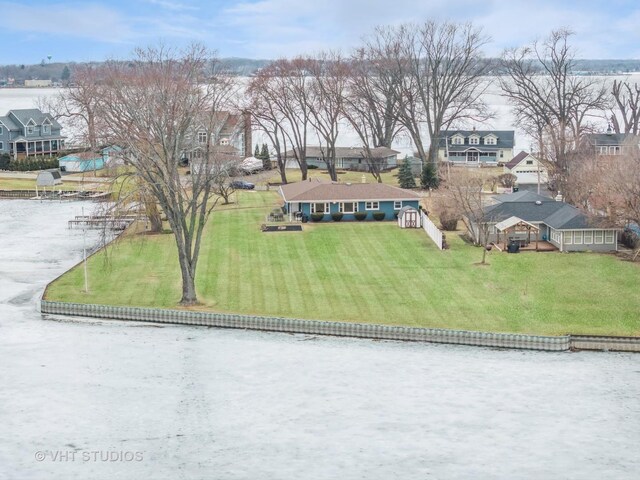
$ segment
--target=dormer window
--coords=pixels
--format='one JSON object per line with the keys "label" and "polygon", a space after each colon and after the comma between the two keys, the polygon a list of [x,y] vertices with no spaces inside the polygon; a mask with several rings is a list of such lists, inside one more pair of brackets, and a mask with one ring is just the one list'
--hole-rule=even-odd
{"label": "dormer window", "polygon": [[454,145],[463,145],[464,143],[464,137],[461,135],[457,135],[459,134],[455,135],[451,138],[451,143]]}
{"label": "dormer window", "polygon": [[497,138],[495,135],[491,134],[484,137],[484,141],[485,145],[496,145],[497,143]]}
{"label": "dormer window", "polygon": [[480,141],[479,143],[480,137],[477,135],[473,135],[469,137],[469,144],[472,145],[479,145]]}
{"label": "dormer window", "polygon": [[32,126],[27,126],[26,129],[27,135],[33,135],[34,131],[34,127]]}
{"label": "dormer window", "polygon": [[199,131],[198,134],[198,143],[202,144],[206,144],[207,142],[207,133],[203,131]]}
{"label": "dormer window", "polygon": [[45,119],[45,120],[42,125],[42,134],[50,134],[51,132],[51,122],[48,120],[50,119]]}
{"label": "dormer window", "polygon": [[229,145],[229,139],[227,138],[222,138],[220,142],[220,145],[224,146]]}

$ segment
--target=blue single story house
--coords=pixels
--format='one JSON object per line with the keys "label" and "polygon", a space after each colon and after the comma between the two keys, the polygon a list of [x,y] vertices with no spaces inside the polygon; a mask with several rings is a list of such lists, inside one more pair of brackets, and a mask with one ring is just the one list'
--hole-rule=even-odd
{"label": "blue single story house", "polygon": [[317,179],[310,179],[305,181],[283,185],[278,190],[284,201],[283,209],[289,216],[289,220],[293,220],[298,216],[306,215],[309,219],[313,214],[324,214],[321,221],[331,221],[333,213],[343,213],[342,220],[355,220],[357,211],[367,213],[365,220],[373,220],[375,211],[384,213],[384,220],[395,220],[398,212],[405,206],[409,206],[419,209],[420,196],[415,192],[380,183],[350,183],[330,182]]}
{"label": "blue single story house", "polygon": [[79,172],[84,172],[98,170],[104,168],[104,159],[102,153],[86,152],[80,152],[78,153],[70,154],[63,157],[59,158],[59,166],[61,171],[76,173]]}

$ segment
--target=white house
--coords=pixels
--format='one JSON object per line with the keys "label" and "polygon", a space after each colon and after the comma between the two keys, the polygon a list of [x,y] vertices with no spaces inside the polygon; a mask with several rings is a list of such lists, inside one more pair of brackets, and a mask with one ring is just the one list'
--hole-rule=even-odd
{"label": "white house", "polygon": [[536,184],[540,181],[540,184],[546,184],[548,181],[548,172],[547,168],[542,162],[532,155],[526,152],[522,151],[511,160],[504,165],[504,173],[511,173],[517,177],[517,182],[519,185],[530,184]]}

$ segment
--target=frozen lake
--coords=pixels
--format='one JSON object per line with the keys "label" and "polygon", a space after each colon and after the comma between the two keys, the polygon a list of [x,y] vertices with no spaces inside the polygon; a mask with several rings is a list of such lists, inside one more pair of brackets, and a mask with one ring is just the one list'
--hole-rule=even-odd
{"label": "frozen lake", "polygon": [[81,203],[0,201],[0,426],[0,479],[359,479],[494,478],[637,479],[640,471],[640,355],[616,353],[549,353],[483,349],[470,347],[342,339],[190,327],[86,321],[78,322],[43,320],[35,307],[44,285],[82,257],[82,233],[66,229],[66,221],[80,212]]}

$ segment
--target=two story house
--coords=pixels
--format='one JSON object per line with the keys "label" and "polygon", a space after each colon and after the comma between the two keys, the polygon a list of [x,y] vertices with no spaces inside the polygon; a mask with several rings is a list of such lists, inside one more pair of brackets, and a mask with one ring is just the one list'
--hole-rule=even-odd
{"label": "two story house", "polygon": [[64,149],[64,141],[65,137],[61,135],[61,126],[53,116],[38,109],[22,109],[18,110],[11,110],[4,116],[0,116],[0,154],[10,154],[15,160],[19,157],[53,155]]}
{"label": "two story house", "polygon": [[443,130],[438,140],[438,160],[445,162],[450,162],[457,165],[474,166],[484,165],[491,166],[508,163],[514,156],[513,152],[515,144],[515,138],[514,131],[484,131],[472,129],[474,130]]}
{"label": "two story house", "polygon": [[220,154],[229,155],[243,159],[252,155],[252,143],[251,120],[249,113],[232,113],[228,111],[221,111],[216,113],[213,121],[213,125],[210,131],[203,125],[195,129],[194,147],[192,150],[185,152],[185,156],[190,160],[201,158],[202,152],[208,144],[211,146],[217,146],[216,151]]}

